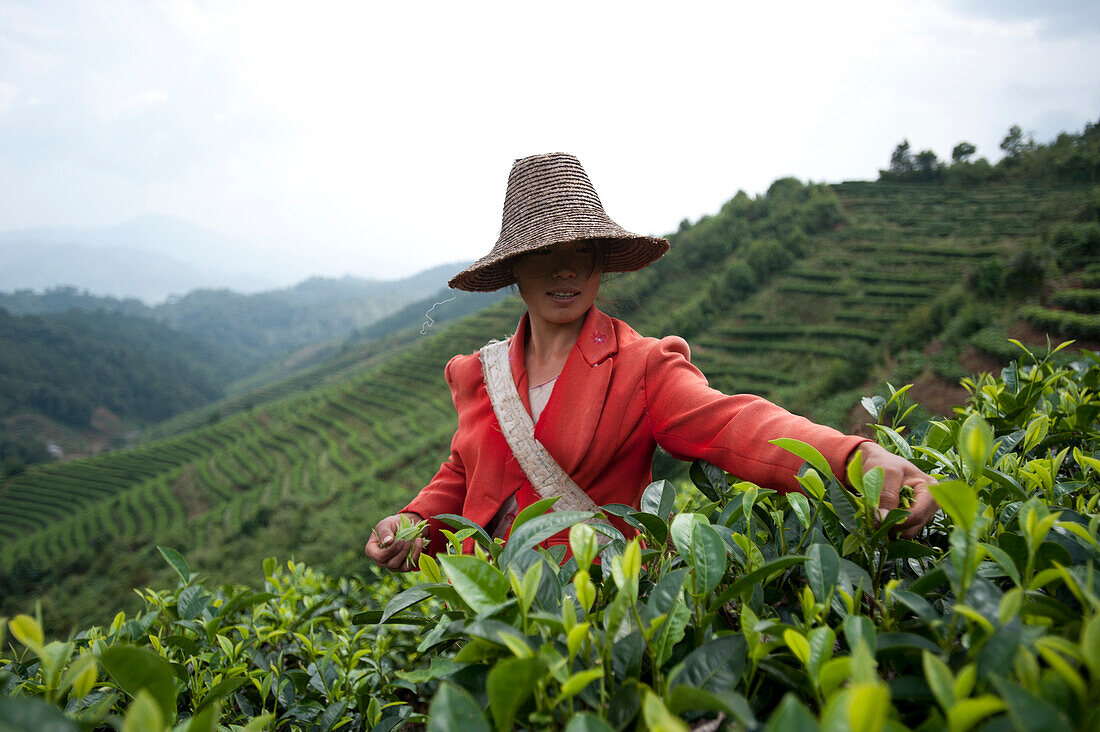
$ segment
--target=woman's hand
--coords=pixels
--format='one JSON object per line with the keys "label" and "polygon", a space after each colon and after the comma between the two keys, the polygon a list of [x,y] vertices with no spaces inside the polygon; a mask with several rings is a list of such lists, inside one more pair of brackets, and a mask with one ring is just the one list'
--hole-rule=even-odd
{"label": "woman's hand", "polygon": [[[417,568],[419,556],[426,540],[424,535],[411,542],[396,539],[402,514],[397,514],[381,519],[372,532],[364,553],[381,567],[394,571],[410,571]],[[414,525],[422,520],[418,514],[405,513]]]}
{"label": "woman's hand", "polygon": [[931,519],[939,508],[929,490],[929,486],[937,481],[903,458],[888,451],[874,442],[865,442],[860,445],[858,449],[862,457],[862,464],[864,472],[876,467],[882,467],[884,474],[883,488],[879,504],[880,515],[884,515],[891,509],[899,507],[899,496],[903,486],[912,487],[914,495],[912,503],[908,508],[909,517],[898,526],[901,538],[910,538],[916,535]]}

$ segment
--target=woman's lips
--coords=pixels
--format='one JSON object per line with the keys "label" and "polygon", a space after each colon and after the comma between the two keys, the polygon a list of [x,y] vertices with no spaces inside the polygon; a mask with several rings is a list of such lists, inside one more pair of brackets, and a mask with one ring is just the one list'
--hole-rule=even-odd
{"label": "woman's lips", "polygon": [[573,290],[556,290],[546,293],[553,299],[564,302],[574,299],[579,296],[580,292]]}

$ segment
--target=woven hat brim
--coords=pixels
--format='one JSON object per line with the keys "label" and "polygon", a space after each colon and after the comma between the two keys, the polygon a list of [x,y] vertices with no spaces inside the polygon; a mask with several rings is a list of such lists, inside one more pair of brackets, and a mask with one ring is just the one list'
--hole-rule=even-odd
{"label": "woven hat brim", "polygon": [[548,248],[560,243],[585,240],[603,240],[608,242],[609,246],[602,272],[630,272],[639,270],[660,259],[669,249],[669,243],[665,238],[637,235],[616,227],[617,231],[612,235],[592,233],[590,227],[584,234],[563,238],[559,235],[550,237],[544,242],[528,242],[509,251],[493,251],[450,279],[448,283],[450,288],[473,292],[485,292],[494,291],[516,283],[507,262],[519,255]]}

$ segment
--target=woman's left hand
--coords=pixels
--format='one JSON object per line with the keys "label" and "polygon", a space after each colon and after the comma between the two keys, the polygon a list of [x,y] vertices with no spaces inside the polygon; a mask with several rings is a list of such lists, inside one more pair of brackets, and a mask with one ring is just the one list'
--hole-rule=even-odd
{"label": "woman's left hand", "polygon": [[880,515],[884,515],[893,508],[898,508],[900,492],[903,486],[910,486],[913,490],[914,496],[907,519],[898,526],[901,538],[910,538],[916,535],[931,519],[939,508],[929,490],[929,486],[938,482],[933,478],[903,458],[888,451],[874,442],[864,442],[857,448],[861,454],[864,473],[875,467],[881,467],[884,474],[883,488],[879,504]]}

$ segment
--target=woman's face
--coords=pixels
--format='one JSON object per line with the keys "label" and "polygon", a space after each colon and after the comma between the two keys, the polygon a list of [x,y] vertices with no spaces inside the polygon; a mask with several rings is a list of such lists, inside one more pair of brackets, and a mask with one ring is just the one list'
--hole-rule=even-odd
{"label": "woman's face", "polygon": [[558,244],[544,250],[518,256],[512,267],[520,292],[532,318],[538,318],[553,324],[568,324],[582,318],[592,305],[598,292],[601,276],[596,242],[582,240]]}

